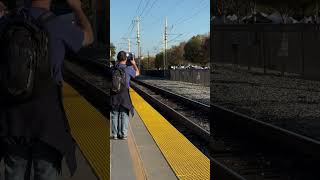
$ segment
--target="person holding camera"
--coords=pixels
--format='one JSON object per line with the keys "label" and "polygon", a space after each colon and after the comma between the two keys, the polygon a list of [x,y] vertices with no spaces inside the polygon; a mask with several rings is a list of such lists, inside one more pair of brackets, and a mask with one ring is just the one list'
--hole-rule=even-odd
{"label": "person holding camera", "polygon": [[[4,150],[5,180],[19,180],[30,179],[31,167],[34,169],[34,179],[39,180],[56,180],[61,172],[61,164],[63,157],[65,160],[72,176],[74,174],[77,166],[75,156],[75,149],[76,145],[71,134],[69,125],[64,110],[62,99],[62,88],[63,84],[62,69],[65,53],[67,49],[76,52],[83,46],[87,46],[93,42],[93,32],[89,21],[82,9],[80,0],[66,0],[77,18],[78,22],[74,24],[54,15],[50,10],[51,0],[32,0],[31,7],[26,8],[6,20],[13,23],[6,23],[7,29],[14,28],[9,26],[15,22],[13,18],[24,18],[22,23],[34,23],[30,19],[34,18],[38,21],[41,27],[46,33],[35,31],[18,36],[13,36],[7,37],[9,44],[17,48],[12,48],[12,51],[19,50],[17,53],[13,52],[9,56],[3,55],[7,59],[2,58],[4,51],[0,54],[3,61],[18,60],[22,62],[26,59],[41,60],[37,65],[38,73],[34,73],[34,78],[29,76],[30,81],[35,82],[34,88],[30,90],[32,96],[21,103],[9,100],[5,102],[0,101],[0,149]],[[41,37],[43,46],[37,45],[40,43],[29,43],[28,46],[16,45],[16,39],[20,38],[22,42],[31,42],[35,37]],[[16,71],[11,74],[18,74],[17,78],[25,78],[24,71]],[[25,32],[30,30],[20,27],[19,31],[13,31],[14,33]],[[19,63],[15,63],[9,70],[19,69]],[[1,47],[7,47],[3,43],[0,41]],[[30,33],[38,33],[30,37]],[[29,52],[34,52],[31,57]],[[0,78],[1,88],[3,83]],[[29,69],[35,67],[30,65]],[[19,82],[24,83],[21,79]],[[0,97],[4,97],[1,93]],[[15,85],[14,82],[9,82]]]}
{"label": "person holding camera", "polygon": [[129,111],[133,116],[133,107],[129,93],[130,83],[131,78],[134,78],[140,75],[140,72],[136,64],[133,53],[127,53],[124,51],[120,51],[117,55],[117,62],[112,71],[112,77],[111,100],[111,123],[112,139],[127,139],[127,135],[129,120]]}

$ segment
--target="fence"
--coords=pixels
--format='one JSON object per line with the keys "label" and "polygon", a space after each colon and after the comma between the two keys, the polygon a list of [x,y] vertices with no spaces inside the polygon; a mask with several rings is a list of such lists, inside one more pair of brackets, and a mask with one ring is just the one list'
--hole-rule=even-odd
{"label": "fence", "polygon": [[148,70],[143,72],[144,76],[145,75],[156,77],[164,77],[164,72],[165,74],[165,78],[176,81],[181,81],[193,83],[198,84],[200,84],[204,86],[210,86],[210,70],[208,69],[178,69],[174,70],[166,70],[165,72],[162,70]]}
{"label": "fence", "polygon": [[179,81],[189,82],[197,84],[200,84],[204,86],[210,86],[210,70],[194,69],[184,69],[182,70],[170,70],[170,80]]}
{"label": "fence", "polygon": [[269,70],[277,70],[283,73],[286,72],[298,74],[306,78],[315,79],[320,79],[320,36],[319,25],[311,24],[296,24],[280,25],[270,24],[248,25],[243,24],[239,25],[214,25],[213,38],[213,61],[215,62],[237,64],[247,66],[249,70],[253,67],[263,68],[265,73]]}
{"label": "fence", "polygon": [[168,70],[163,71],[165,70],[143,70],[142,73],[143,74],[147,76],[158,77],[163,78],[168,77],[168,73],[169,74]]}

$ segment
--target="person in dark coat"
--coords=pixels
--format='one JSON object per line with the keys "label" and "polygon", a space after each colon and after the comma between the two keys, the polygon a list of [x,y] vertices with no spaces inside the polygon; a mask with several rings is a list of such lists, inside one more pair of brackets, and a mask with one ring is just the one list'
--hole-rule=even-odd
{"label": "person in dark coat", "polygon": [[130,82],[131,78],[135,78],[135,77],[140,75],[140,72],[138,68],[134,59],[134,57],[131,61],[130,66],[127,66],[127,56],[128,54],[124,51],[120,51],[117,56],[117,62],[116,67],[123,68],[125,72],[126,82],[126,86],[123,90],[118,93],[115,93],[111,91],[111,104],[112,108],[111,113],[111,124],[112,138],[115,139],[127,139],[127,133],[129,121],[129,113],[130,111],[133,115],[133,107],[130,96],[129,92]]}
{"label": "person in dark coat", "polygon": [[[31,100],[24,103],[7,106],[0,103],[0,135],[1,147],[4,151],[5,174],[5,178],[9,180],[20,180],[29,179],[32,165],[33,166],[35,179],[40,180],[56,180],[61,171],[61,161],[64,156],[72,176],[76,170],[75,149],[75,143],[70,132],[70,128],[65,114],[62,102],[62,87],[63,83],[62,72],[62,65],[65,55],[66,48],[76,52],[83,46],[87,46],[93,42],[93,32],[90,24],[82,9],[80,0],[66,0],[73,11],[78,20],[77,25],[71,22],[67,22],[58,16],[47,22],[44,26],[48,33],[49,45],[49,59],[51,63],[51,67],[52,77],[55,83],[51,89],[36,97]],[[32,4],[29,11],[34,18],[37,18],[50,10],[51,0],[32,0]]]}

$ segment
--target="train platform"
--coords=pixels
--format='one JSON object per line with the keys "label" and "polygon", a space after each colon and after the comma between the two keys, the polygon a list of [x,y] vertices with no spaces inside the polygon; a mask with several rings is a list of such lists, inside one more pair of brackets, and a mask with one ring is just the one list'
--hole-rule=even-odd
{"label": "train platform", "polygon": [[130,120],[128,140],[111,140],[111,180],[134,179],[151,179],[160,180],[164,179],[169,180],[171,179],[210,180],[210,163],[208,158],[203,154],[186,138],[177,130],[159,113],[141,97],[134,90],[130,89],[130,93],[135,110],[135,114]]}
{"label": "train platform", "polygon": [[[130,93],[135,110],[135,114],[130,120],[129,131],[127,140],[110,140],[110,132],[109,119],[104,116],[73,88],[65,82],[63,91],[64,101],[64,105],[71,129],[71,132],[77,145],[76,157],[77,155],[78,168],[74,176],[71,178],[64,161],[62,173],[61,180],[105,180],[109,179],[114,180],[141,180],[145,179],[158,180],[173,180],[177,179],[190,180],[210,180],[210,163],[208,158],[203,154],[185,137],[176,129],[159,113],[131,88]],[[3,174],[3,162],[0,166],[0,179],[4,179]]]}

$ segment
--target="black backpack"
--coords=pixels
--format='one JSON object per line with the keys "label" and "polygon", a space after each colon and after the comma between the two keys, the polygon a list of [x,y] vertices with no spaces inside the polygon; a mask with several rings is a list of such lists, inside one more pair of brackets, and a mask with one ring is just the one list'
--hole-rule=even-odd
{"label": "black backpack", "polygon": [[5,17],[5,19],[0,25],[0,100],[2,99],[9,100],[9,102],[24,102],[31,99],[31,98],[44,92],[54,85],[54,81],[51,75],[51,64],[48,55],[48,34],[43,25],[55,17],[50,11],[43,14],[38,18],[34,19],[28,9],[20,9]]}
{"label": "black backpack", "polygon": [[113,93],[114,94],[120,93],[122,90],[126,88],[126,76],[125,69],[118,66],[114,66],[112,70],[112,79],[111,90]]}

